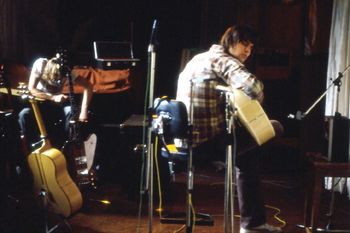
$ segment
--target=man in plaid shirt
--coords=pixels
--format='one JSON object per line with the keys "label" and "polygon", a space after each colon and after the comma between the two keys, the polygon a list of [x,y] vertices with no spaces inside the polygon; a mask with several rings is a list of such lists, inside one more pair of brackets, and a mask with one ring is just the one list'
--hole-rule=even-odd
{"label": "man in plaid shirt", "polygon": [[[226,130],[225,115],[225,100],[220,91],[216,90],[218,85],[223,85],[233,90],[239,89],[252,98],[257,99],[261,104],[264,98],[262,82],[249,72],[243,63],[248,59],[251,54],[256,38],[256,34],[251,28],[243,26],[233,26],[228,28],[221,38],[220,44],[213,44],[208,51],[199,54],[193,57],[186,65],[186,66],[179,76],[177,90],[177,100],[181,101],[186,105],[188,113],[191,113],[190,108],[192,104],[193,113],[193,119],[192,117],[194,156],[195,159],[204,159],[208,156],[215,160],[225,155],[226,142],[225,137]],[[251,151],[243,154],[240,152],[236,159],[237,189],[241,218],[240,217],[241,225],[240,233],[265,232],[282,232],[281,228],[267,224],[264,204],[260,188],[259,172],[257,168],[258,159],[258,155]],[[239,138],[237,146],[242,153],[244,145],[253,145],[253,139],[248,137]],[[273,120],[271,122],[277,135],[282,134],[283,128],[279,122]]]}

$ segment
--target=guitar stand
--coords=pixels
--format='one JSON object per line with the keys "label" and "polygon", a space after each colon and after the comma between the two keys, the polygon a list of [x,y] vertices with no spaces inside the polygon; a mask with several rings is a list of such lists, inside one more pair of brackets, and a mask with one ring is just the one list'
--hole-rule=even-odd
{"label": "guitar stand", "polygon": [[60,219],[61,217],[62,222],[56,224],[50,228],[49,229],[48,214],[48,205],[47,196],[48,194],[46,190],[45,189],[41,189],[38,195],[42,205],[43,213],[43,217],[44,229],[43,233],[51,233],[58,229],[62,224],[67,228],[68,232],[72,232],[72,229],[69,223],[66,218],[62,218],[63,217],[59,215]]}

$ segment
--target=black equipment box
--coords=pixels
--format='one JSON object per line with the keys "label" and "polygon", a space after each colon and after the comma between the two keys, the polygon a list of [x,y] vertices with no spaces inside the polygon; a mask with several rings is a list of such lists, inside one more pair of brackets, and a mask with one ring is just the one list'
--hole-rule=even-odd
{"label": "black equipment box", "polygon": [[338,113],[336,113],[334,117],[329,117],[329,123],[330,135],[328,135],[328,160],[331,162],[349,162],[349,143],[350,125],[350,121],[347,117],[342,116]]}
{"label": "black equipment box", "polygon": [[135,67],[140,60],[133,57],[132,42],[124,42],[102,41],[93,41],[94,52],[94,56],[96,63],[96,67],[100,69],[106,70],[121,69],[127,69]]}

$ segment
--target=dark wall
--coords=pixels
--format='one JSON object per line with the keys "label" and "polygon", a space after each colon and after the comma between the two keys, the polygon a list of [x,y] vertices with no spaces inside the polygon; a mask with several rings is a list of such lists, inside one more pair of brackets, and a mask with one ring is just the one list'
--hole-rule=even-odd
{"label": "dark wall", "polygon": [[[164,1],[160,0],[78,0],[74,1],[66,0],[23,0],[19,5],[17,1],[7,0],[6,2],[16,14],[11,13],[6,17],[16,16],[13,26],[6,24],[0,38],[6,37],[6,31],[16,31],[20,38],[14,43],[18,44],[13,53],[0,50],[2,58],[13,58],[29,67],[37,56],[50,56],[60,44],[72,52],[71,57],[74,64],[84,65],[92,62],[92,40],[115,40],[119,41],[132,40],[134,44],[134,55],[142,60],[137,67],[139,91],[144,91],[148,70],[147,48],[149,43],[153,20],[158,19],[156,53],[157,51],[155,96],[166,95],[174,97],[176,90],[176,80],[180,71],[181,53],[184,48],[192,48],[207,49],[212,43],[217,42],[226,27],[235,23],[249,24],[256,28],[260,35],[260,41],[248,67],[264,81],[266,88],[266,109],[271,116],[278,118],[287,125],[287,136],[297,136],[300,132],[313,135],[313,129],[300,130],[301,126],[285,117],[298,109],[305,110],[323,90],[326,72],[325,66],[327,57],[329,28],[332,8],[332,0],[316,1],[317,10],[315,15],[310,7],[312,1],[304,0],[281,1],[273,0],[191,0]],[[306,46],[304,41],[309,41],[311,33],[316,39],[309,49],[309,53],[305,55]],[[322,109],[317,116],[317,127],[322,121]]]}
{"label": "dark wall", "polygon": [[295,113],[297,109],[305,112],[325,90],[326,79],[329,35],[333,0],[315,1],[316,9],[310,4],[314,1],[250,1],[240,1],[240,7],[239,12],[245,12],[238,15],[238,21],[254,25],[260,33],[260,41],[255,55],[254,66],[257,76],[265,82],[266,99],[265,108],[270,115],[277,118],[284,124],[287,137],[296,137],[302,151],[324,151],[325,147],[324,135],[325,131],[324,122],[324,101],[320,102],[310,114],[302,121],[291,120],[286,117],[290,113]]}

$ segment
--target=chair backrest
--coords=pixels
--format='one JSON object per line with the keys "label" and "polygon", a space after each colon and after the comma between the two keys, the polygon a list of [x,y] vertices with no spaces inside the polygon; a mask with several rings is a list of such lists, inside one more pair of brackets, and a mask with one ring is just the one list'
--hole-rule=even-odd
{"label": "chair backrest", "polygon": [[188,116],[185,104],[183,102],[175,100],[171,100],[167,98],[157,98],[154,105],[155,112],[159,117],[162,116],[165,140],[168,142],[176,138],[183,139],[188,138]]}

